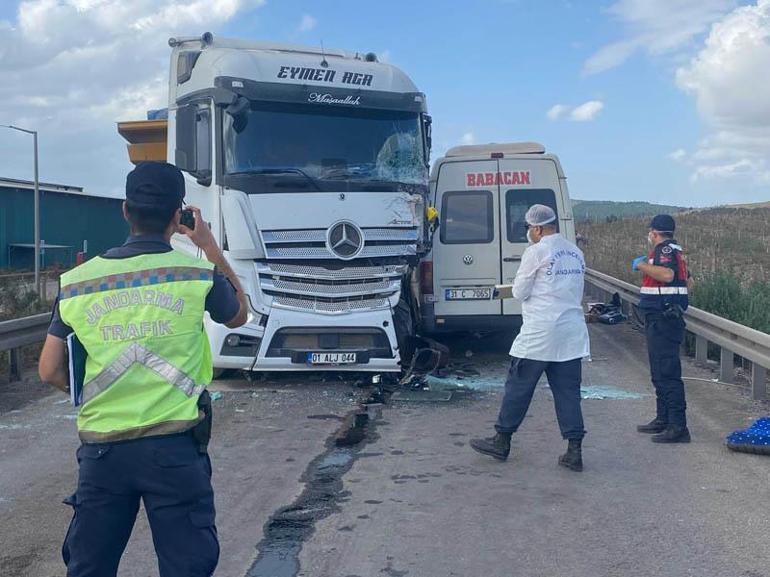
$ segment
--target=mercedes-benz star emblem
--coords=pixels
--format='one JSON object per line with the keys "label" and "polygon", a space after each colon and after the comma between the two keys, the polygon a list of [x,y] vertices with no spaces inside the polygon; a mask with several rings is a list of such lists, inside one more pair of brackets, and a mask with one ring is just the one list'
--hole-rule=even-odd
{"label": "mercedes-benz star emblem", "polygon": [[356,257],[360,252],[363,247],[363,235],[361,230],[353,223],[346,221],[342,221],[332,225],[329,229],[327,235],[327,246],[330,251],[339,258],[345,260],[350,260]]}
{"label": "mercedes-benz star emblem", "polygon": [[469,265],[473,264],[474,260],[473,256],[471,255],[465,255],[463,258],[463,260],[464,264]]}

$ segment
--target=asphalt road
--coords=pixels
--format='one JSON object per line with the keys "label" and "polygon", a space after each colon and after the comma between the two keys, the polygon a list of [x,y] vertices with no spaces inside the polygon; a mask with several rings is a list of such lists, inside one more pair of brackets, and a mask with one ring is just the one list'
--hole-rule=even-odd
{"label": "asphalt road", "polygon": [[[451,344],[457,363],[465,365],[462,381],[455,371],[443,384],[475,385],[480,390],[455,393],[450,402],[431,401],[426,394],[369,408],[364,441],[352,447],[334,448],[333,438],[366,392],[349,383],[289,377],[252,384],[237,380],[217,381],[215,439],[212,446],[222,556],[216,576],[239,577],[425,577],[458,576],[584,577],[627,576],[770,577],[770,458],[730,453],[722,444],[725,434],[770,411],[770,407],[751,402],[743,390],[700,381],[687,382],[693,444],[659,447],[635,432],[635,425],[650,418],[653,405],[641,336],[628,326],[591,326],[593,360],[584,362],[584,384],[604,398],[583,401],[588,434],[584,450],[585,471],[580,475],[557,467],[556,460],[562,449],[548,387],[541,385],[507,462],[500,463],[470,451],[468,439],[490,433],[500,398],[500,381],[507,364],[507,339],[454,339]],[[65,575],[58,551],[71,513],[60,501],[74,489],[76,476],[74,415],[64,400],[31,379],[24,385],[4,386],[0,400],[0,576],[57,577]],[[158,574],[146,521],[140,518],[121,567],[120,577],[148,577]],[[711,371],[687,363],[685,374],[710,380]]]}

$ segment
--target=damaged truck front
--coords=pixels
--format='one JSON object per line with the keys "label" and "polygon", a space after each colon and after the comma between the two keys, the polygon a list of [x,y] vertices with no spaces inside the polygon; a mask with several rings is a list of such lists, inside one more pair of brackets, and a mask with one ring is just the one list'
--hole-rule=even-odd
{"label": "damaged truck front", "polygon": [[[249,295],[251,313],[247,325],[234,331],[210,322],[208,327],[215,367],[273,371],[330,369],[360,371],[397,372],[417,320],[416,267],[429,242],[425,219],[431,127],[424,96],[403,72],[369,54],[305,47],[248,43],[205,36],[199,38],[173,39],[168,112],[168,159],[187,173],[187,202],[200,207]],[[176,246],[194,253],[195,248],[177,235]]]}

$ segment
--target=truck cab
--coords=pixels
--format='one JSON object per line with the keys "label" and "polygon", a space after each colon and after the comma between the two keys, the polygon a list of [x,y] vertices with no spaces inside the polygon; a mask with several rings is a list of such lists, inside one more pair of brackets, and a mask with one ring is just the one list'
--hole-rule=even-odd
{"label": "truck cab", "polygon": [[[404,72],[369,53],[215,38],[207,33],[200,37],[171,39],[167,158],[185,172],[188,203],[200,207],[248,295],[250,306],[249,322],[238,330],[207,322],[215,367],[264,371],[330,370],[400,372],[404,340],[414,333],[417,319],[413,277],[421,256],[428,250],[425,217],[428,189],[430,124],[425,97]],[[195,253],[185,236],[172,239],[177,248]]]}
{"label": "truck cab", "polygon": [[517,330],[521,323],[521,304],[513,299],[492,299],[495,285],[512,284],[523,253],[528,245],[524,215],[532,204],[546,204],[556,211],[559,232],[571,241],[575,242],[575,231],[566,179],[558,158],[536,142],[461,146],[452,148],[434,163],[430,181],[430,202],[439,212],[438,229],[434,234],[432,251],[421,263],[422,327],[424,332]]}

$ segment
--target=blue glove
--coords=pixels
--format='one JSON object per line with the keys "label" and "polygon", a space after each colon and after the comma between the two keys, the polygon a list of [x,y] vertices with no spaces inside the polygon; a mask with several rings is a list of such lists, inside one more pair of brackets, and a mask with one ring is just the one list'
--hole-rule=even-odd
{"label": "blue glove", "polygon": [[647,256],[640,256],[633,259],[632,263],[632,267],[631,267],[633,271],[637,271],[639,270],[638,266],[647,260]]}

